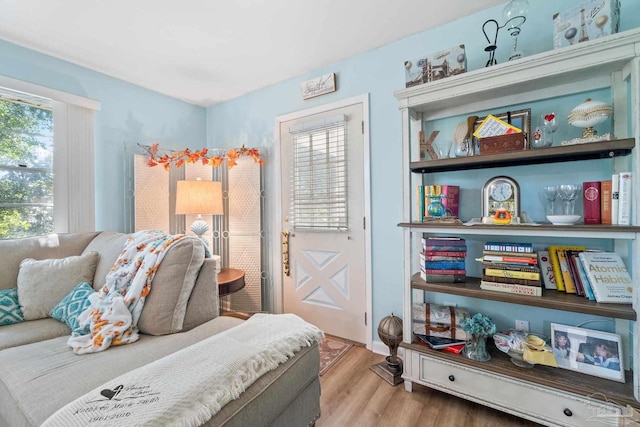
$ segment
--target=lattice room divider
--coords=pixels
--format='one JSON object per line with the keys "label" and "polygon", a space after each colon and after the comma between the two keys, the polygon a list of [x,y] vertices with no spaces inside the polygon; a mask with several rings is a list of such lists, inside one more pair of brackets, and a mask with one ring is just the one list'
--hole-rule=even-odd
{"label": "lattice room divider", "polygon": [[[269,280],[264,211],[265,202],[264,171],[266,165],[260,166],[250,158],[239,158],[236,166],[230,169],[224,164],[217,168],[194,163],[178,168],[172,167],[168,172],[160,166],[151,168],[147,166],[146,147],[136,143],[125,142],[125,232],[131,232],[146,228],[158,228],[173,233],[184,233],[196,217],[191,215],[175,215],[175,197],[176,181],[184,179],[190,180],[198,178],[222,182],[225,213],[221,216],[206,216],[202,218],[209,223],[210,229],[203,237],[208,241],[212,253],[220,255],[223,267],[237,268],[245,271],[245,288],[226,298],[222,305],[225,309],[250,312],[268,310],[268,299]],[[223,154],[210,149],[209,155]]]}

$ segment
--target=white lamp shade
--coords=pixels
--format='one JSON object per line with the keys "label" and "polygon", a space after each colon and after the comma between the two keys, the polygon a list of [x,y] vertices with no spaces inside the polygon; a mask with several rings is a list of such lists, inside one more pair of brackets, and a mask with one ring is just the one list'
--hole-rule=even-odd
{"label": "white lamp shade", "polygon": [[177,182],[176,197],[176,214],[220,215],[224,213],[222,197],[222,187],[221,182],[211,181],[188,181],[185,180]]}

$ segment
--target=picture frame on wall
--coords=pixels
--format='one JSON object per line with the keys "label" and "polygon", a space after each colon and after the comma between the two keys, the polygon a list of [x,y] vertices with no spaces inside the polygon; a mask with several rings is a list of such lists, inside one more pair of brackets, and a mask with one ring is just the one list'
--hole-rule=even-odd
{"label": "picture frame on wall", "polygon": [[621,336],[617,334],[559,324],[551,323],[551,346],[557,362],[558,367],[625,383],[625,375],[623,363],[623,351],[621,343]]}
{"label": "picture frame on wall", "polygon": [[[522,130],[525,137],[525,140],[522,149],[526,149],[530,148],[529,137],[531,133],[531,109],[523,109],[519,110],[509,111],[491,115],[514,126]],[[474,123],[472,133],[474,133],[479,126],[486,118],[486,116],[482,116],[477,118]],[[474,136],[474,146],[479,146],[479,139]]]}

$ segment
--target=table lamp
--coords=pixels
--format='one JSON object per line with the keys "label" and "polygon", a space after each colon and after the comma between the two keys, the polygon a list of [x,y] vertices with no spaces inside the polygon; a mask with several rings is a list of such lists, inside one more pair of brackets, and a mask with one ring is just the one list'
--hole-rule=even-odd
{"label": "table lamp", "polygon": [[197,180],[182,180],[177,182],[176,197],[176,214],[196,214],[197,218],[190,227],[191,231],[200,238],[208,231],[209,227],[206,221],[202,220],[202,215],[220,215],[224,213],[222,195],[222,187],[221,182]]}

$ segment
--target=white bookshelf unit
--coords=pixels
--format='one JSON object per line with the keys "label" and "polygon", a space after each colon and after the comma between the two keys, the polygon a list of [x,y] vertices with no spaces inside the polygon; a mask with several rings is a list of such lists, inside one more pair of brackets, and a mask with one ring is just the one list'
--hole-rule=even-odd
{"label": "white bookshelf unit", "polygon": [[[517,304],[523,313],[532,306],[627,320],[633,337],[638,337],[637,315],[640,268],[640,229],[638,196],[640,169],[640,151],[636,146],[640,138],[640,30],[633,30],[613,35],[405,89],[396,91],[402,120],[403,180],[403,210],[404,272],[403,341],[399,352],[404,364],[405,389],[410,392],[414,383],[430,387],[549,426],[611,425],[613,419],[620,424],[628,414],[628,406],[639,409],[639,373],[640,355],[637,339],[633,339],[630,349],[632,366],[626,366],[626,384],[562,369],[537,365],[530,369],[520,368],[511,363],[508,356],[496,350],[491,339],[488,346],[494,349],[491,362],[477,362],[459,355],[433,350],[412,341],[412,305],[417,295],[425,291]],[[561,167],[563,162],[578,162],[594,159],[611,159],[611,173],[618,173],[632,166],[634,194],[631,225],[573,225],[569,226],[485,225],[469,226],[415,222],[415,189],[428,174],[492,168],[500,176],[500,168],[553,163]],[[626,260],[634,281],[634,301],[632,305],[598,303],[562,292],[544,290],[542,297],[531,297],[481,290],[478,279],[470,278],[463,284],[439,284],[423,282],[416,267],[422,233],[500,240],[500,236],[560,239],[608,239]],[[507,111],[510,106],[601,89],[610,89],[613,112],[612,131],[616,138],[609,141],[466,157],[431,160],[420,159],[418,134],[424,123],[487,110]],[[483,183],[473,181],[464,185],[480,191]],[[481,216],[479,208],[475,217]]]}

